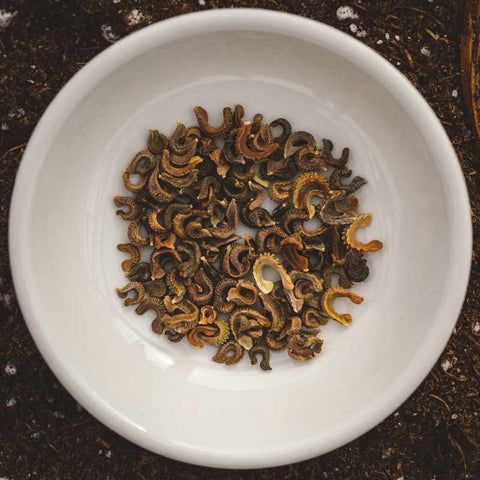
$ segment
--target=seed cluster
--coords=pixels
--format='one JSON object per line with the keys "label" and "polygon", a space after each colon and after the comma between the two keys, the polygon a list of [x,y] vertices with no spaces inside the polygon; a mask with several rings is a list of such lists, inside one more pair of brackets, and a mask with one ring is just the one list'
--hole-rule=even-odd
{"label": "seed cluster", "polygon": [[[118,249],[130,256],[121,265],[130,283],[116,291],[127,305],[135,305],[139,316],[151,309],[156,313],[151,327],[156,334],[165,334],[170,341],[179,342],[185,337],[192,346],[202,348],[206,342],[218,347],[213,361],[230,365],[239,361],[247,350],[252,364],[256,364],[258,356],[262,370],[270,370],[270,351],[287,349],[290,357],[299,361],[310,360],[321,351],[320,326],[332,319],[344,325],[351,324],[351,316],[334,310],[334,299],[345,297],[358,304],[364,300],[350,289],[354,282],[365,281],[369,272],[364,252],[374,252],[383,247],[381,241],[359,242],[355,231],[370,224],[372,218],[370,213],[358,214],[358,199],[352,194],[366,182],[362,177],[355,177],[348,183],[342,182],[353,173],[346,167],[350,151],[346,147],[339,158],[333,156],[333,143],[325,138],[320,148],[310,133],[303,131],[292,132],[290,123],[284,117],[264,124],[262,114],[256,114],[251,121],[244,121],[244,108],[237,104],[232,112],[230,107],[223,108],[223,122],[219,127],[210,125],[207,112],[201,107],[194,108],[198,126],[186,127],[179,122],[170,138],[153,129],[149,133],[147,149],[138,152],[123,173],[123,183],[132,196],[114,196],[117,214],[128,223],[128,243],[119,244]],[[253,236],[236,234],[240,222],[257,232]],[[279,281],[268,281],[264,276],[265,267],[278,272]],[[271,211],[261,207],[267,195],[278,205]],[[309,228],[309,221],[315,218],[320,225],[314,229]]]}

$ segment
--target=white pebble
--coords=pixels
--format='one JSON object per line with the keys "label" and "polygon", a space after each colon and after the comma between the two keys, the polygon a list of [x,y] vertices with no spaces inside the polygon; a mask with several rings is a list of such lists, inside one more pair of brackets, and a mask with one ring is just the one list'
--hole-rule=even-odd
{"label": "white pebble", "polygon": [[454,413],[451,415],[451,417],[454,421],[455,420],[458,418],[458,414]]}
{"label": "white pebble", "polygon": [[367,36],[367,31],[363,30],[356,32],[356,37],[359,38],[363,38]]}
{"label": "white pebble", "polygon": [[475,333],[479,333],[480,331],[480,322],[476,322],[473,327],[473,332]]}
{"label": "white pebble", "polygon": [[1,125],[0,129],[3,131],[8,131],[9,129],[9,127],[7,123],[6,122],[2,122]]}
{"label": "white pebble", "polygon": [[339,21],[343,21],[349,19],[356,19],[360,17],[358,15],[351,6],[342,6],[337,9],[336,14],[337,18]]}
{"label": "white pebble", "polygon": [[145,17],[143,13],[137,9],[132,9],[131,12],[126,15],[126,21],[128,26],[134,26],[139,24],[145,21]]}
{"label": "white pebble", "polygon": [[443,371],[447,372],[453,365],[449,358],[447,358],[441,362],[441,367]]}
{"label": "white pebble", "polygon": [[204,0],[199,0],[198,2],[200,6],[204,6],[206,5],[206,1]]}
{"label": "white pebble", "polygon": [[16,367],[12,362],[8,362],[6,365],[4,370],[5,372],[8,376],[12,376],[16,374],[17,373],[17,369]]}
{"label": "white pebble", "polygon": [[394,37],[396,41],[400,41],[400,39],[399,35],[395,35]]}
{"label": "white pebble", "polygon": [[113,0],[113,3],[116,4],[120,3],[121,0]]}
{"label": "white pebble", "polygon": [[[25,116],[25,110],[22,108],[18,108],[18,109],[10,111],[8,114],[8,118],[11,119],[19,119]],[[2,296],[5,297],[6,295]]]}
{"label": "white pebble", "polygon": [[[12,300],[12,295],[8,293],[4,293],[6,294],[1,295],[1,299],[6,307],[8,308],[11,306]],[[25,115],[25,111],[22,109],[18,109],[21,110],[16,112],[17,117],[15,118],[21,118]]]}
{"label": "white pebble", "polygon": [[353,23],[349,26],[351,32],[354,33],[356,33],[358,31],[358,27]]}
{"label": "white pebble", "polygon": [[113,43],[119,39],[119,36],[115,33],[113,31],[112,27],[109,25],[105,24],[101,25],[101,32],[104,39],[110,43]]}
{"label": "white pebble", "polygon": [[458,89],[454,89],[452,92],[452,97],[457,98],[459,93],[458,94]]}
{"label": "white pebble", "polygon": [[5,29],[10,25],[17,13],[16,11],[14,12],[9,12],[3,9],[0,9],[0,29]]}
{"label": "white pebble", "polygon": [[109,450],[105,452],[105,456],[108,458],[110,458],[112,456],[112,452]]}
{"label": "white pebble", "polygon": [[390,35],[387,31],[385,34],[385,37],[388,41],[390,39]]}
{"label": "white pebble", "polygon": [[10,408],[11,407],[15,406],[17,403],[17,401],[15,397],[11,397],[13,398],[8,399],[5,401],[5,405]]}
{"label": "white pebble", "polygon": [[383,40],[381,39],[380,39],[376,41],[377,45],[379,45],[383,44]]}
{"label": "white pebble", "polygon": [[431,56],[431,52],[429,48],[425,46],[423,46],[420,51],[422,55],[429,57]]}

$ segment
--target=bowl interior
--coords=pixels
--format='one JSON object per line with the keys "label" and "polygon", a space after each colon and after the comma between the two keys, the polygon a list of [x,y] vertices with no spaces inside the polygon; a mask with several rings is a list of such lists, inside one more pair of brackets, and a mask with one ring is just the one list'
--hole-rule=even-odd
{"label": "bowl interior", "polygon": [[[443,319],[442,307],[452,280],[450,254],[455,247],[453,199],[440,155],[446,154],[419,129],[419,120],[405,104],[403,96],[366,64],[348,59],[348,48],[335,48],[335,41],[324,45],[254,28],[227,31],[182,33],[183,37],[146,49],[102,77],[74,105],[65,104],[66,113],[55,133],[38,153],[41,164],[24,221],[27,239],[21,262],[29,272],[29,301],[35,306],[45,343],[60,363],[70,389],[107,424],[150,449],[189,461],[218,466],[254,466],[285,463],[321,453],[371,428],[374,409],[383,409],[378,421],[405,399],[408,372],[417,369],[418,356],[433,337],[446,341],[444,329],[437,333],[439,324],[453,326],[454,319]],[[292,361],[285,352],[271,355],[272,372],[263,373],[246,359],[231,368],[211,362],[213,347],[196,350],[184,341],[175,345],[149,331],[152,311],[141,317],[122,305],[114,289],[126,283],[119,263],[126,258],[116,250],[116,244],[126,241],[126,223],[114,215],[113,195],[125,193],[120,174],[133,155],[144,147],[149,127],[170,134],[178,121],[194,125],[193,105],[205,106],[214,124],[220,121],[222,107],[242,102],[249,118],[260,111],[267,121],[286,116],[296,130],[310,130],[318,139],[331,138],[338,154],[345,145],[351,148],[350,169],[369,180],[359,193],[361,210],[373,212],[373,224],[358,235],[362,240],[379,239],[386,245],[381,252],[369,256],[370,278],[353,289],[366,299],[359,307],[339,300],[337,309],[353,313],[353,324],[347,328],[331,322],[323,328],[324,349],[319,357],[305,364]],[[428,370],[442,346],[424,367]],[[398,391],[396,403],[386,398]]]}

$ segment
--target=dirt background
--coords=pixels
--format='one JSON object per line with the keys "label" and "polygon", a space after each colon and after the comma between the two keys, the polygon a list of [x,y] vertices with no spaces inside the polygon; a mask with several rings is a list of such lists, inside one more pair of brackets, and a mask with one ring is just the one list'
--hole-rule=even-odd
{"label": "dirt background", "polygon": [[[163,0],[0,0],[0,389],[0,475],[1,479],[196,479],[328,479],[335,480],[380,479],[407,480],[480,479],[479,424],[480,263],[479,258],[480,201],[479,148],[464,114],[460,84],[459,46],[463,20],[464,1],[458,0],[392,1],[264,0]],[[355,36],[385,57],[414,83],[433,108],[445,127],[457,152],[470,192],[475,236],[475,250],[469,289],[463,310],[449,344],[431,373],[421,386],[401,408],[369,433],[332,453],[298,464],[272,469],[245,471],[216,470],[189,465],[155,455],[126,441],[90,416],[64,389],[49,370],[32,341],[17,304],[9,270],[7,235],[9,204],[15,176],[25,145],[44,110],[65,82],[93,57],[118,39],[148,24],[177,15],[211,8],[252,6],[290,12],[324,22]],[[336,14],[338,6],[352,5],[359,18],[340,21]]]}

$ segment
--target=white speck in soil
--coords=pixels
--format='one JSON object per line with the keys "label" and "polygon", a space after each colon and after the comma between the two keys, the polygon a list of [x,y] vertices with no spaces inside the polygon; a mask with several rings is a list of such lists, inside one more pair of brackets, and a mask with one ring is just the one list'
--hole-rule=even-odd
{"label": "white speck in soil", "polygon": [[356,37],[359,38],[365,38],[367,35],[367,31],[365,30],[361,30],[356,33]]}
{"label": "white speck in soil", "polygon": [[458,418],[458,414],[454,413],[451,415],[451,417],[454,421],[455,420]]}
{"label": "white speck in soil", "polygon": [[30,435],[30,437],[31,439],[36,440],[40,439],[40,434],[39,432],[35,432]]}
{"label": "white speck in soil", "polygon": [[204,0],[199,0],[198,2],[200,6],[204,6],[206,5],[206,1]]}
{"label": "white speck in soil", "polygon": [[135,26],[140,24],[145,21],[145,17],[143,13],[137,9],[132,9],[125,17],[125,21],[128,26]]}
{"label": "white speck in soil", "polygon": [[454,89],[452,92],[452,97],[457,98],[459,93],[458,94],[458,89]]}
{"label": "white speck in soil", "polygon": [[400,41],[400,39],[399,35],[395,35],[394,37],[396,41]]}
{"label": "white speck in soil", "polygon": [[356,33],[358,31],[358,27],[353,23],[349,26],[351,32],[354,33]]}
{"label": "white speck in soil", "polygon": [[476,322],[473,327],[473,332],[477,334],[478,333],[480,333],[480,322]]}
{"label": "white speck in soil", "polygon": [[113,453],[109,450],[108,449],[105,453],[105,457],[107,458],[111,458],[112,454]]}
{"label": "white speck in soil", "polygon": [[[6,308],[9,309],[12,303],[12,295],[9,293],[3,293],[5,294],[0,294],[0,301],[2,301]],[[25,112],[22,110],[24,115]]]}
{"label": "white speck in soil", "polygon": [[449,358],[447,358],[441,362],[441,367],[444,372],[447,372],[453,365]]}
{"label": "white speck in soil", "polygon": [[5,403],[5,405],[9,408],[15,406],[17,403],[17,399],[15,397],[11,397],[11,398],[6,400]]}
{"label": "white speck in soil", "polygon": [[383,44],[383,40],[381,39],[380,39],[376,41],[377,45],[379,45]]}
{"label": "white speck in soil", "polygon": [[116,4],[120,3],[121,0],[113,0],[113,3]]}
{"label": "white speck in soil", "polygon": [[423,46],[420,51],[421,54],[427,57],[430,57],[431,55],[431,51],[428,47],[424,46]]}
{"label": "white speck in soil", "polygon": [[101,32],[103,37],[107,42],[112,43],[113,43],[119,39],[119,36],[115,33],[110,25],[102,24],[101,27]]}
{"label": "white speck in soil", "polygon": [[355,19],[359,18],[358,14],[355,11],[351,6],[342,6],[337,9],[336,14],[337,18],[339,21],[343,21],[349,19]]}
{"label": "white speck in soil", "polygon": [[387,31],[385,34],[385,37],[388,41],[390,39],[390,35]]}
{"label": "white speck in soil", "polygon": [[9,129],[9,127],[7,123],[6,122],[2,122],[1,125],[0,129],[3,131],[8,131]]}
{"label": "white speck in soil", "polygon": [[1,9],[0,10],[0,30],[5,29],[10,25],[17,13],[16,11],[12,12],[8,12],[7,10]]}
{"label": "white speck in soil", "polygon": [[6,374],[6,375],[11,376],[16,375],[17,371],[17,369],[15,365],[11,362],[8,362],[5,367],[4,370]]}
{"label": "white speck in soil", "polygon": [[8,118],[11,119],[19,119],[25,116],[25,111],[23,108],[19,108],[15,110],[11,110],[8,114]]}

